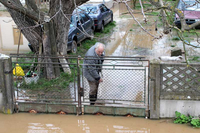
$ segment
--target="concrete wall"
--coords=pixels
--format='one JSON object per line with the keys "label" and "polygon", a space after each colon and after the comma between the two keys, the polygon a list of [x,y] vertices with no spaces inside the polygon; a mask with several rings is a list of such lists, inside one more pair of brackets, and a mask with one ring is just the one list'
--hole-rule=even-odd
{"label": "concrete wall", "polygon": [[[16,27],[16,24],[14,22],[11,17],[0,17],[0,53],[8,54],[11,53],[17,53],[18,45],[14,45],[14,40],[13,27]],[[19,52],[21,53],[25,53],[30,52],[30,50],[28,46],[28,42],[26,38],[23,35],[23,43],[24,44],[20,45]]]}
{"label": "concrete wall", "polygon": [[194,101],[190,100],[192,101],[182,100],[160,100],[160,118],[164,118],[175,117],[175,111],[177,111],[181,113],[186,115],[189,114],[193,116],[199,116],[200,114],[200,101]]}

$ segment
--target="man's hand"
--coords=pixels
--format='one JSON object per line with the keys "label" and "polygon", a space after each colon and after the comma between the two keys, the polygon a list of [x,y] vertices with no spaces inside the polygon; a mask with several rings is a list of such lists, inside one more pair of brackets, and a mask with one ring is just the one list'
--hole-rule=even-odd
{"label": "man's hand", "polygon": [[99,83],[104,81],[103,80],[101,77],[99,80]]}

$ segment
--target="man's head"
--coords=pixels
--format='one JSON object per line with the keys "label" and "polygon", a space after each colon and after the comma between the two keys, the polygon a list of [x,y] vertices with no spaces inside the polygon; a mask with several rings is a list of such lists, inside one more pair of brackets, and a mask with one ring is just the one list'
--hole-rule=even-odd
{"label": "man's head", "polygon": [[105,47],[106,46],[102,43],[98,42],[94,45],[96,45],[95,51],[98,56],[101,56],[103,54]]}

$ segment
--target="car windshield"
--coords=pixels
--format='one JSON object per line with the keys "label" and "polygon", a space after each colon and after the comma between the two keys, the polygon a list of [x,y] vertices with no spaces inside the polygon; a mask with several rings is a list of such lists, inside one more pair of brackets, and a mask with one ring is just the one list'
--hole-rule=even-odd
{"label": "car windshield", "polygon": [[86,11],[87,14],[97,14],[98,12],[97,7],[95,6],[84,6],[82,7],[81,8],[81,9]]}
{"label": "car windshield", "polygon": [[73,14],[71,17],[71,22],[70,27],[73,27],[76,23],[75,24],[76,20],[75,22],[75,16]]}
{"label": "car windshield", "polygon": [[182,10],[200,10],[200,4],[198,3],[194,0],[180,0],[180,2],[178,6],[179,9]]}

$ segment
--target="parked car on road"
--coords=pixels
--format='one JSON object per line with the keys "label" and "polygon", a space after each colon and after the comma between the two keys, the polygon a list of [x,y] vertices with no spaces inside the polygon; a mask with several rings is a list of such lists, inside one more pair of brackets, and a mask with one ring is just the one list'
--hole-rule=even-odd
{"label": "parked car on road", "polygon": [[71,18],[71,22],[68,34],[68,47],[67,51],[71,51],[72,53],[76,53],[77,51],[77,44],[78,44],[85,39],[89,37],[89,38],[93,39],[92,38],[94,35],[94,29],[95,29],[93,20],[92,19],[87,13],[83,12],[78,12],[78,14],[74,11]]}
{"label": "parked car on road", "polygon": [[[200,20],[200,4],[198,3],[194,0],[179,0],[179,2],[177,8],[181,10],[183,13],[187,24],[190,25]],[[179,27],[181,27],[181,24],[179,16],[176,13],[175,18],[175,24]]]}
{"label": "parked car on road", "polygon": [[86,4],[79,6],[80,11],[81,10],[84,10],[94,21],[95,29],[98,30],[102,31],[104,30],[104,26],[110,22],[114,21],[113,20],[113,14],[112,10],[108,9],[104,4]]}

